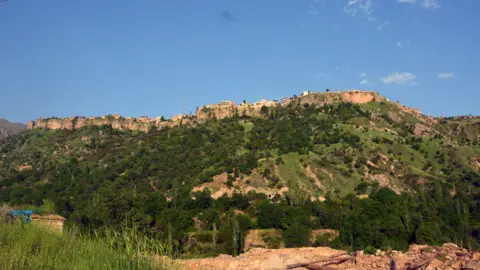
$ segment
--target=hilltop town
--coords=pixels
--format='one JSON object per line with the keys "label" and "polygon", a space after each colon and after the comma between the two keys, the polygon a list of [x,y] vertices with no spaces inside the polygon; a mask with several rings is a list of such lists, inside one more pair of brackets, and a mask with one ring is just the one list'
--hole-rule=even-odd
{"label": "hilltop town", "polygon": [[[386,102],[390,100],[382,96],[378,92],[372,91],[351,90],[331,92],[327,90],[327,92],[321,92],[313,93],[309,91],[305,91],[298,95],[283,98],[280,100],[267,100],[265,99],[252,103],[244,101],[237,105],[234,101],[222,101],[216,104],[210,104],[198,107],[195,115],[187,114],[182,114],[176,115],[167,120],[163,116],[159,117],[151,118],[144,116],[138,118],[128,117],[125,118],[118,114],[96,117],[92,116],[88,117],[81,116],[62,118],[47,118],[39,117],[34,121],[30,121],[27,125],[29,129],[43,128],[44,129],[64,129],[71,130],[80,128],[84,126],[97,126],[108,125],[115,129],[124,130],[139,130],[145,132],[153,128],[161,129],[167,127],[172,127],[180,125],[191,125],[200,124],[209,119],[220,119],[232,117],[236,115],[240,117],[263,117],[262,108],[270,108],[291,106],[308,104],[319,106],[336,102],[368,103],[373,101],[378,102]],[[420,114],[420,110],[410,109],[413,113]]]}

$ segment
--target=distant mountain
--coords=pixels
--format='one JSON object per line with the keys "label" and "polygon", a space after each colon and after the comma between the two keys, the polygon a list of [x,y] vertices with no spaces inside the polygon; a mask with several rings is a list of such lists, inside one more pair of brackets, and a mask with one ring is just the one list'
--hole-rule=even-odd
{"label": "distant mountain", "polygon": [[26,130],[27,126],[25,124],[19,123],[12,123],[4,119],[0,118],[0,140],[16,134],[24,130]]}

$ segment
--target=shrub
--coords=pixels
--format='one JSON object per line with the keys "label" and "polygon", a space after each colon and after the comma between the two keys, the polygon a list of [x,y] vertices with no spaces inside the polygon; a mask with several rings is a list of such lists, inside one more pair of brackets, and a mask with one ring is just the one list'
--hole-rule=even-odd
{"label": "shrub", "polygon": [[311,228],[309,228],[300,224],[296,223],[294,223],[285,230],[283,234],[285,245],[287,247],[302,247],[307,246],[309,245],[309,241],[311,234]]}
{"label": "shrub", "polygon": [[277,249],[281,247],[283,240],[281,235],[279,234],[267,232],[265,232],[261,234],[263,241],[264,241],[268,248]]}
{"label": "shrub", "polygon": [[314,246],[318,247],[323,246],[329,246],[332,241],[330,240],[335,239],[333,234],[329,234],[327,233],[325,234],[321,234],[317,235],[314,244]]}
{"label": "shrub", "polygon": [[364,254],[373,255],[377,254],[376,253],[376,249],[373,246],[369,245],[370,246],[365,247],[363,251],[364,251]]}

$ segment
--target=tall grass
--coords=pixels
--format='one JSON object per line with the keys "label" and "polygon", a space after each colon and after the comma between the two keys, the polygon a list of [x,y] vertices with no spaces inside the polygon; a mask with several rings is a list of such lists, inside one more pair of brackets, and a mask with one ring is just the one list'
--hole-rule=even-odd
{"label": "tall grass", "polygon": [[74,231],[58,233],[33,224],[5,224],[0,218],[0,269],[100,269],[168,269],[177,268],[168,260],[159,260],[160,256],[166,254],[166,249],[164,245],[138,233],[135,229],[125,229],[119,232],[104,229],[101,233],[96,233],[94,237],[83,235]]}

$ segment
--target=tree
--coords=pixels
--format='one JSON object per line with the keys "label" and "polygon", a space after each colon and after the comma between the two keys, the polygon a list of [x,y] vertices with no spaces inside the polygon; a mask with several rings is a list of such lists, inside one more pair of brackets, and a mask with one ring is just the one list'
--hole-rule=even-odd
{"label": "tree", "polygon": [[369,185],[367,184],[369,183],[364,182],[360,182],[355,189],[355,190],[357,193],[358,194],[365,194],[367,191]]}
{"label": "tree", "polygon": [[297,223],[294,223],[283,232],[283,236],[285,245],[287,248],[294,247],[304,247],[309,245],[309,242],[311,234],[311,228],[305,226]]}
{"label": "tree", "polygon": [[269,112],[269,107],[268,107],[264,105],[264,106],[261,107],[260,113],[265,116],[268,116]]}

